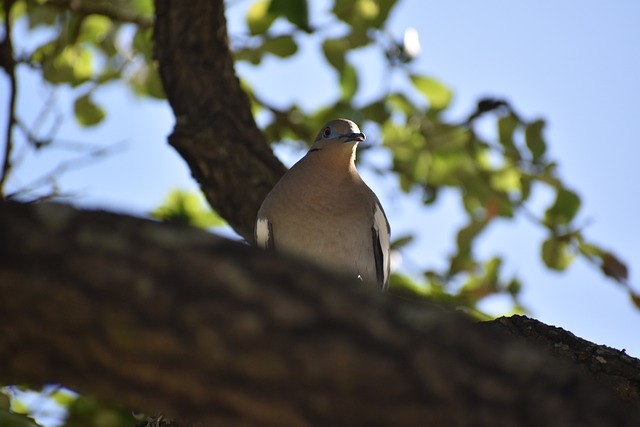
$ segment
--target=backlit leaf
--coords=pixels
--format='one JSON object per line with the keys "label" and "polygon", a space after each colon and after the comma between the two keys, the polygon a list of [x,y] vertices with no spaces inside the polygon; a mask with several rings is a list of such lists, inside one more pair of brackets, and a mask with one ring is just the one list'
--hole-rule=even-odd
{"label": "backlit leaf", "polygon": [[558,190],[555,202],[545,213],[545,223],[552,225],[560,225],[567,224],[574,218],[578,211],[581,203],[578,195],[572,191],[563,188]]}
{"label": "backlit leaf", "polygon": [[249,9],[247,15],[247,25],[251,34],[265,34],[275,19],[274,15],[269,13],[270,2],[266,0],[261,0],[253,3]]}
{"label": "backlit leaf", "polygon": [[505,156],[519,161],[521,157],[514,141],[514,133],[518,125],[518,121],[514,115],[510,114],[502,117],[498,121],[498,126],[499,142],[503,147],[505,151]]}
{"label": "backlit leaf", "polygon": [[542,259],[546,266],[554,270],[560,271],[564,270],[569,266],[573,259],[573,255],[570,251],[569,242],[565,239],[553,236],[543,242],[542,247]]}
{"label": "backlit leaf", "polygon": [[545,154],[546,150],[546,144],[542,136],[542,132],[545,125],[545,122],[542,120],[537,120],[526,127],[525,134],[525,138],[526,144],[532,156],[532,161],[535,162],[541,158]]}
{"label": "backlit leaf", "polygon": [[105,118],[105,113],[102,108],[95,104],[91,98],[90,93],[81,96],[74,101],[74,111],[76,119],[81,126],[94,126],[101,122]]}
{"label": "backlit leaf", "polygon": [[448,106],[452,99],[452,91],[446,86],[437,80],[430,77],[417,75],[411,75],[410,78],[417,90],[427,98],[431,109],[440,110],[444,109]]}
{"label": "backlit leaf", "polygon": [[307,0],[271,0],[271,3],[268,9],[268,12],[273,15],[279,15],[283,16],[299,28],[305,31],[310,31],[308,19],[308,9]]}

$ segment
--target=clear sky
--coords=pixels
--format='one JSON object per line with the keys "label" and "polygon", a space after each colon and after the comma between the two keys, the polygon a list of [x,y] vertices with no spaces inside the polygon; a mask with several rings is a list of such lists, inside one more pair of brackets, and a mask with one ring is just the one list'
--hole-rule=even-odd
{"label": "clear sky", "polygon": [[[526,119],[542,117],[548,121],[547,136],[552,156],[559,161],[561,177],[582,196],[586,237],[610,248],[629,264],[632,284],[640,290],[640,250],[638,246],[640,212],[639,181],[640,90],[640,3],[631,1],[576,3],[527,0],[510,4],[502,1],[458,2],[423,0],[400,0],[390,20],[389,32],[399,37],[407,26],[418,29],[424,51],[412,66],[414,71],[441,79],[456,92],[451,117],[461,117],[470,112],[480,96],[506,97]],[[66,120],[58,134],[61,139],[83,142],[97,146],[122,142],[120,150],[86,168],[69,171],[60,181],[62,189],[78,193],[75,203],[140,214],[153,210],[172,188],[196,189],[183,160],[165,143],[173,125],[172,113],[165,102],[139,100],[120,87],[114,85],[97,93],[96,99],[107,108],[108,117],[102,125],[83,134],[75,128],[66,91],[59,91],[56,98]],[[533,316],[595,342],[626,350],[632,355],[640,358],[640,311],[632,307],[627,294],[584,262],[575,262],[566,273],[559,274],[547,271],[540,261],[539,246],[546,234],[535,226],[523,221],[493,227],[476,249],[484,258],[498,252],[506,257],[506,273],[516,273],[526,282],[524,301]],[[437,207],[423,211],[414,200],[398,198],[397,188],[364,170],[363,175],[381,198],[395,233],[414,230],[420,237],[405,255],[403,267],[410,270],[441,263],[453,248],[453,232],[464,220],[454,197],[446,197]],[[282,103],[296,102],[310,109],[328,101],[338,93],[334,75],[314,54],[316,47],[311,43],[296,61],[269,61],[263,68],[240,67],[239,72],[264,96]],[[18,111],[32,118],[47,93],[23,69]],[[53,156],[49,153],[27,157],[14,184],[23,184],[70,155],[66,152]],[[375,54],[362,51],[351,58],[363,76],[363,95],[374,92],[381,83],[376,73]],[[235,2],[229,14],[232,34],[241,21],[246,1]],[[0,117],[6,117],[6,77],[0,78]],[[280,151],[288,165],[302,154]],[[486,305],[487,310],[498,310],[503,306],[499,300]],[[549,203],[541,194],[537,203]],[[4,119],[0,129],[4,133]]]}

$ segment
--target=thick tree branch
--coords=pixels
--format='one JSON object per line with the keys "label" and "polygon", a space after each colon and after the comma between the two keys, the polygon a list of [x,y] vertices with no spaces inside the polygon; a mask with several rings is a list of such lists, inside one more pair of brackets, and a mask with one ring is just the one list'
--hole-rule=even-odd
{"label": "thick tree branch", "polygon": [[39,384],[58,381],[83,393],[119,400],[130,407],[229,426],[392,425],[581,426],[640,425],[640,413],[584,374],[560,362],[539,349],[497,331],[476,327],[464,318],[430,306],[411,304],[311,266],[193,230],[102,212],[84,212],[60,205],[27,205],[0,203],[0,340],[0,382]]}
{"label": "thick tree branch", "polygon": [[176,125],[169,141],[187,162],[194,176],[200,184],[209,202],[230,224],[238,233],[249,241],[253,241],[253,228],[257,211],[263,199],[286,169],[275,157],[253,118],[248,97],[241,88],[234,71],[233,58],[229,50],[223,1],[191,1],[187,3],[168,0],[157,0],[156,4],[155,51],[165,91],[176,117]]}

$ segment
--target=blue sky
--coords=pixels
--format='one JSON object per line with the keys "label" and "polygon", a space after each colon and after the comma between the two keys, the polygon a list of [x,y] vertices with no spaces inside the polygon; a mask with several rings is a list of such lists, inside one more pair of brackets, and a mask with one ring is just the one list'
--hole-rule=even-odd
{"label": "blue sky", "polygon": [[[559,161],[561,177],[583,197],[582,217],[587,237],[612,249],[630,265],[631,282],[640,290],[640,252],[638,245],[640,202],[635,186],[640,180],[638,137],[640,133],[640,3],[629,1],[584,3],[525,1],[509,4],[497,1],[461,2],[401,0],[391,17],[389,31],[399,37],[406,27],[415,27],[420,34],[423,52],[412,66],[414,71],[441,79],[456,92],[451,117],[461,117],[470,112],[478,98],[486,95],[506,97],[526,119],[541,117],[547,119],[547,136],[552,156]],[[94,130],[80,132],[74,125],[67,92],[60,90],[57,96],[65,122],[58,134],[59,138],[102,146],[121,142],[118,152],[85,168],[69,171],[60,179],[61,189],[77,193],[74,203],[142,214],[156,207],[172,188],[196,189],[183,161],[165,142],[174,122],[171,112],[165,102],[140,100],[115,84],[95,96],[108,110],[108,119]],[[584,338],[621,349],[640,357],[640,311],[633,308],[625,292],[584,262],[576,262],[563,274],[548,272],[540,262],[539,247],[546,234],[526,221],[492,227],[476,249],[485,258],[497,252],[506,258],[506,273],[516,273],[526,281],[524,300],[532,315],[544,322],[562,327]],[[401,198],[394,183],[381,180],[365,169],[363,175],[384,203],[394,232],[417,231],[419,238],[404,255],[403,268],[417,271],[421,266],[440,265],[453,248],[453,231],[465,221],[454,196],[445,197],[437,207],[424,211],[414,198]],[[338,95],[335,76],[315,54],[313,41],[296,61],[268,61],[262,68],[240,67],[239,72],[264,96],[284,104],[294,101],[308,108],[320,105]],[[364,51],[350,57],[363,77],[362,98],[380,86],[376,53]],[[32,117],[47,93],[24,70],[18,108],[23,116]],[[29,156],[17,173],[14,185],[21,185],[69,154]],[[235,2],[229,14],[232,34],[241,23],[246,1]],[[0,78],[0,117],[6,117],[6,77]],[[288,165],[303,153],[283,149],[279,153]],[[489,301],[485,308],[498,312],[504,305],[502,301]],[[542,192],[533,202],[543,206],[549,202]],[[385,162],[384,156],[364,160]]]}

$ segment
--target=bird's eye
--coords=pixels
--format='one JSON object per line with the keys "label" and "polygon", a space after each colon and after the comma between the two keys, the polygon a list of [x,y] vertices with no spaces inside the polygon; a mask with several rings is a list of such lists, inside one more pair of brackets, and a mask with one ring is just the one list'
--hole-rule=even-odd
{"label": "bird's eye", "polygon": [[326,139],[327,138],[331,135],[331,131],[330,127],[326,127],[323,131],[323,135]]}

